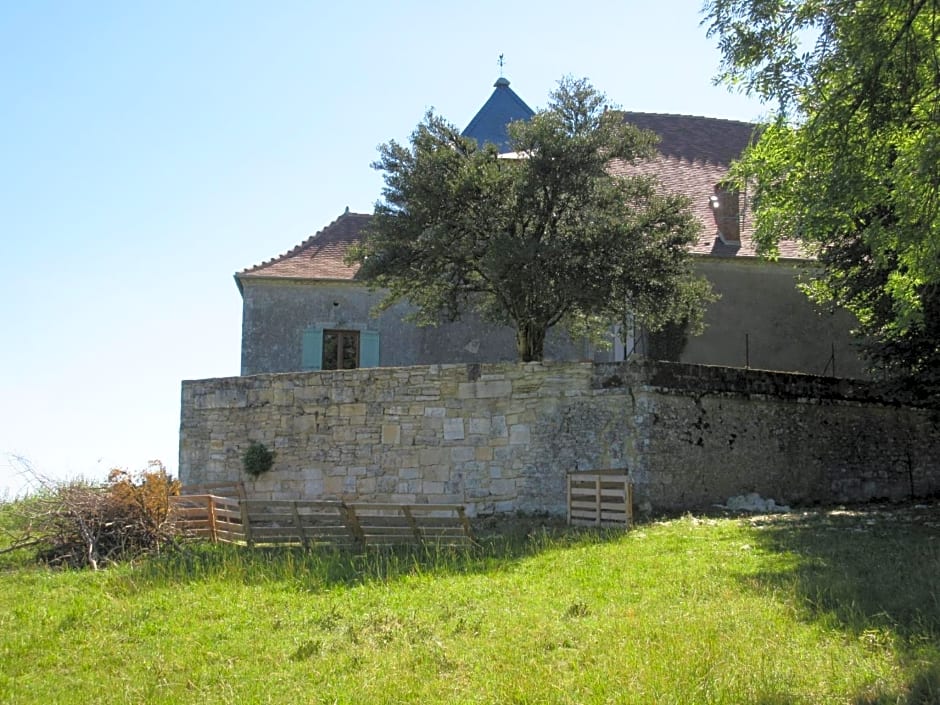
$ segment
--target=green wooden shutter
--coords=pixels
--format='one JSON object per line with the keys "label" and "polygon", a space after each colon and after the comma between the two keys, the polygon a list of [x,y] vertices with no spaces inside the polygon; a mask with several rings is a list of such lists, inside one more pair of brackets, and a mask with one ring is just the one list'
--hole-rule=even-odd
{"label": "green wooden shutter", "polygon": [[378,367],[380,358],[379,353],[379,333],[376,331],[360,331],[360,367]]}
{"label": "green wooden shutter", "polygon": [[304,331],[302,345],[302,369],[305,371],[318,371],[322,369],[323,342],[323,329],[318,327],[313,327]]}

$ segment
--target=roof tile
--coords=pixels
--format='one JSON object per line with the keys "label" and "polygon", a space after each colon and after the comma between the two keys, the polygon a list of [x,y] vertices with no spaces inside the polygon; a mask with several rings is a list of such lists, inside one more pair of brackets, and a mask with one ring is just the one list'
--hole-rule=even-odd
{"label": "roof tile", "polygon": [[346,265],[344,260],[347,250],[351,245],[360,241],[363,228],[372,219],[370,214],[351,213],[347,208],[346,212],[320,231],[313,235],[291,250],[279,256],[238,273],[237,278],[277,278],[298,279],[353,280],[358,270],[358,265]]}
{"label": "roof tile", "polygon": [[[625,119],[641,128],[652,130],[660,136],[657,157],[637,163],[616,162],[610,166],[613,173],[623,175],[636,173],[654,176],[667,191],[689,197],[693,213],[703,226],[699,240],[690,248],[694,254],[709,257],[751,259],[758,256],[753,236],[753,220],[746,193],[742,195],[740,243],[726,243],[721,239],[709,199],[715,192],[715,187],[727,176],[729,163],[740,154],[753,137],[755,126],[749,123],[703,117],[626,112]],[[346,213],[287,253],[238,273],[236,279],[270,278],[329,280],[354,280],[359,267],[345,265],[344,258],[349,247],[360,240],[362,231],[371,218],[368,214],[350,213]],[[809,259],[795,241],[782,241],[778,247],[781,259]]]}

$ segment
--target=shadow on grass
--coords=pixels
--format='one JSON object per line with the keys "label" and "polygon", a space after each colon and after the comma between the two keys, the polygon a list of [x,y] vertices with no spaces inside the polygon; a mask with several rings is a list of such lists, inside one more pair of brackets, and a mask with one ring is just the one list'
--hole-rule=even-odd
{"label": "shadow on grass", "polygon": [[857,705],[880,705],[889,703],[940,704],[940,502],[929,505],[903,506],[878,505],[848,509],[818,510],[771,519],[754,518],[754,539],[765,549],[795,556],[793,568],[779,572],[750,575],[746,580],[759,589],[783,590],[796,596],[804,619],[844,631],[848,638],[856,639],[868,649],[892,649],[905,673],[906,685],[900,693],[870,692],[860,693],[853,702]]}
{"label": "shadow on grass", "polygon": [[416,575],[450,575],[487,573],[504,570],[519,560],[547,551],[604,542],[622,537],[623,530],[600,530],[572,529],[552,520],[513,517],[479,532],[476,545],[461,547],[432,544],[370,547],[357,551],[325,545],[306,549],[298,547],[258,547],[250,549],[242,545],[183,542],[158,555],[144,559],[135,573],[135,580],[154,585],[178,584],[209,579],[222,579],[257,585],[288,582],[299,588],[314,591],[340,586],[352,586],[369,582],[385,582]]}

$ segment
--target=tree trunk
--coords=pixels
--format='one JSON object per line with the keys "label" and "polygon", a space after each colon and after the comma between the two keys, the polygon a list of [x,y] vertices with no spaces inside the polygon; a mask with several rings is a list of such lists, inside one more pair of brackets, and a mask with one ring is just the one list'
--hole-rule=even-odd
{"label": "tree trunk", "polygon": [[543,358],[543,351],[546,332],[545,328],[534,323],[521,323],[517,325],[516,334],[516,340],[519,357],[522,362],[541,361]]}

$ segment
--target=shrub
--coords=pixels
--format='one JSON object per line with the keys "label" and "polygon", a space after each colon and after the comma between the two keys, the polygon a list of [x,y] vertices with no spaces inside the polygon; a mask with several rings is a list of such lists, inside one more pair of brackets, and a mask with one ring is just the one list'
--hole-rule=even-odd
{"label": "shrub", "polygon": [[243,460],[243,464],[245,472],[252,477],[256,478],[270,470],[273,464],[275,453],[269,450],[263,443],[253,442],[244,453]]}

